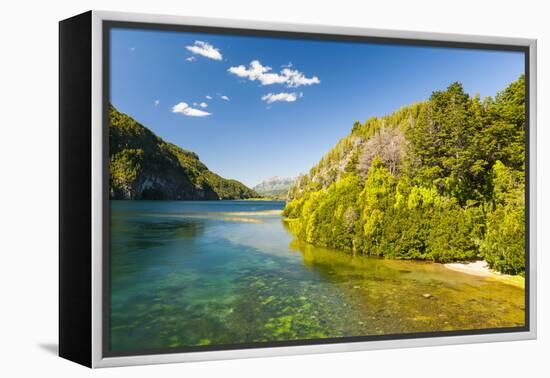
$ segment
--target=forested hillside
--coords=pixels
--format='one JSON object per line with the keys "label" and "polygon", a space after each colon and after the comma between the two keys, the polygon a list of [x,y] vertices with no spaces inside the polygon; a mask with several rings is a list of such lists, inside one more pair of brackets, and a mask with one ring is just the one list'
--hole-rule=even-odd
{"label": "forested hillside", "polygon": [[187,151],[173,144],[164,141],[148,129],[127,115],[119,112],[112,105],[109,110],[110,122],[109,132],[110,162],[110,198],[115,199],[151,199],[174,200],[199,200],[242,199],[258,197],[257,193],[236,180],[225,179],[209,170],[199,159],[198,155],[193,152]]}
{"label": "forested hillside", "polygon": [[446,90],[435,91],[427,101],[402,108],[390,115],[355,123],[349,135],[338,142],[308,174],[301,176],[289,192],[289,200],[284,212],[289,229],[299,238],[313,244],[349,250],[359,253],[401,259],[423,259],[441,262],[484,259],[497,271],[513,274],[524,274],[525,230],[525,80],[522,76],[493,98],[470,97],[459,83],[453,83]]}

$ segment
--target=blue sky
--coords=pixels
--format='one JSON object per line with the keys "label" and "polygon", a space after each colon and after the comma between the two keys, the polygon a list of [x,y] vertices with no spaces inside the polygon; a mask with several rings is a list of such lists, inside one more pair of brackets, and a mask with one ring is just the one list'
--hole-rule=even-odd
{"label": "blue sky", "polygon": [[390,113],[402,106],[427,99],[432,91],[443,89],[455,80],[461,82],[468,93],[492,97],[525,71],[523,53],[441,48],[240,36],[198,33],[154,31],[129,29],[113,29],[111,33],[111,101],[115,107],[134,118],[164,139],[196,153],[211,170],[227,178],[233,178],[252,186],[271,176],[294,176],[308,171],[341,138],[349,133],[354,122]]}

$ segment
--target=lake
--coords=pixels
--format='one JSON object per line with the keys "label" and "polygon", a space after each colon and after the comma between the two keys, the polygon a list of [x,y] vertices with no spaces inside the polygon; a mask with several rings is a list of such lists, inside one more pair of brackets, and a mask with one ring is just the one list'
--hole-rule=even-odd
{"label": "lake", "polygon": [[198,346],[422,332],[524,326],[524,289],[495,280],[452,271],[437,263],[378,259],[325,248],[320,248],[295,240],[285,227],[280,212],[285,206],[282,201],[111,201],[110,344],[112,352]]}

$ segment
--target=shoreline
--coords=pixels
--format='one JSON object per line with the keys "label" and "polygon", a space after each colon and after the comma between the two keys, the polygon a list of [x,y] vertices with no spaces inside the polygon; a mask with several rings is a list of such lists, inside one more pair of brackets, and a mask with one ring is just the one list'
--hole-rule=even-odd
{"label": "shoreline", "polygon": [[476,276],[495,280],[525,289],[525,281],[524,277],[517,275],[513,275],[503,274],[491,269],[486,262],[482,260],[468,263],[449,263],[443,264],[445,268],[454,271]]}

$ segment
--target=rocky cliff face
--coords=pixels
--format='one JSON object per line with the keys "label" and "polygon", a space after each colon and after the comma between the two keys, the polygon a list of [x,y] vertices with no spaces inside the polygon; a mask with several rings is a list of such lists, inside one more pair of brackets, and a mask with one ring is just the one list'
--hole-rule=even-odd
{"label": "rocky cliff face", "polygon": [[110,199],[189,200],[245,199],[258,196],[258,194],[238,181],[225,179],[209,170],[199,159],[198,155],[165,141],[127,115],[120,112],[111,106],[109,111],[110,119],[109,135],[110,143]]}

